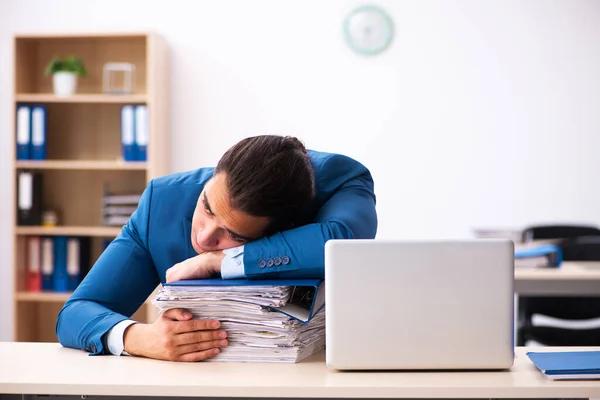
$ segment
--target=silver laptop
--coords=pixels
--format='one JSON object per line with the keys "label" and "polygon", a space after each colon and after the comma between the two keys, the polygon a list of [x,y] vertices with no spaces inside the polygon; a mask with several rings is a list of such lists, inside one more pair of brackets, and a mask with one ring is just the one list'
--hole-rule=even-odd
{"label": "silver laptop", "polygon": [[357,369],[366,370],[504,369],[511,368],[514,358],[514,293],[514,246],[512,241],[502,239],[385,241],[386,240],[329,240],[325,247],[326,359],[328,367],[343,370]]}

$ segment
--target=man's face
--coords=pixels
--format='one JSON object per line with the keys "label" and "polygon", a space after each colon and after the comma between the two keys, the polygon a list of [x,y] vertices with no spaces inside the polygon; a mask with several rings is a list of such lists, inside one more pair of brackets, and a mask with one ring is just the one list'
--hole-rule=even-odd
{"label": "man's face", "polygon": [[270,222],[267,217],[254,217],[231,207],[226,185],[226,177],[222,172],[211,178],[206,184],[198,199],[196,207],[193,215],[192,224],[191,240],[193,248],[199,253],[210,251],[228,249],[262,237]]}

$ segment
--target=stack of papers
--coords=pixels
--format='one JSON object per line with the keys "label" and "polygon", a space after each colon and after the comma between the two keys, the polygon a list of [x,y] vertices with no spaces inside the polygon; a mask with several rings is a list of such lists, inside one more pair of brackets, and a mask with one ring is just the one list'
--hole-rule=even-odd
{"label": "stack of papers", "polygon": [[600,379],[600,351],[569,351],[565,352],[557,351],[548,351],[546,352],[528,352],[527,355],[537,368],[551,380],[575,380]]}
{"label": "stack of papers", "polygon": [[212,280],[185,281],[162,285],[153,303],[162,311],[173,308],[185,308],[193,314],[194,319],[214,319],[220,321],[222,329],[227,330],[229,345],[222,349],[221,353],[206,361],[267,362],[297,362],[323,349],[325,342],[325,313],[324,306],[315,303],[316,296],[319,286],[303,286],[260,284],[267,281],[245,281],[227,286],[225,285],[234,281]]}

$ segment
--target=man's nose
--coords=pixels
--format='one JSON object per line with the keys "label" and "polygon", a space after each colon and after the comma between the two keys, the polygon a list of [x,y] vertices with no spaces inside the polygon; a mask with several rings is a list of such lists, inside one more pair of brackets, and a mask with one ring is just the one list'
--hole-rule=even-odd
{"label": "man's nose", "polygon": [[214,224],[208,224],[204,226],[204,229],[198,231],[196,239],[199,245],[207,249],[214,249],[218,247],[219,241],[219,235],[220,229]]}

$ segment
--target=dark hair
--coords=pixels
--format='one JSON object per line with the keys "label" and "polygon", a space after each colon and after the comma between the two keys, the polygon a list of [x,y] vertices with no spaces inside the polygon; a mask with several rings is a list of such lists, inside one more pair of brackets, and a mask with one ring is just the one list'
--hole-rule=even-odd
{"label": "dark hair", "polygon": [[218,163],[214,174],[225,173],[227,187],[232,207],[252,216],[268,217],[272,220],[267,235],[290,227],[305,219],[315,195],[315,183],[314,172],[304,144],[295,137],[271,135],[262,135],[244,139],[226,151]]}

